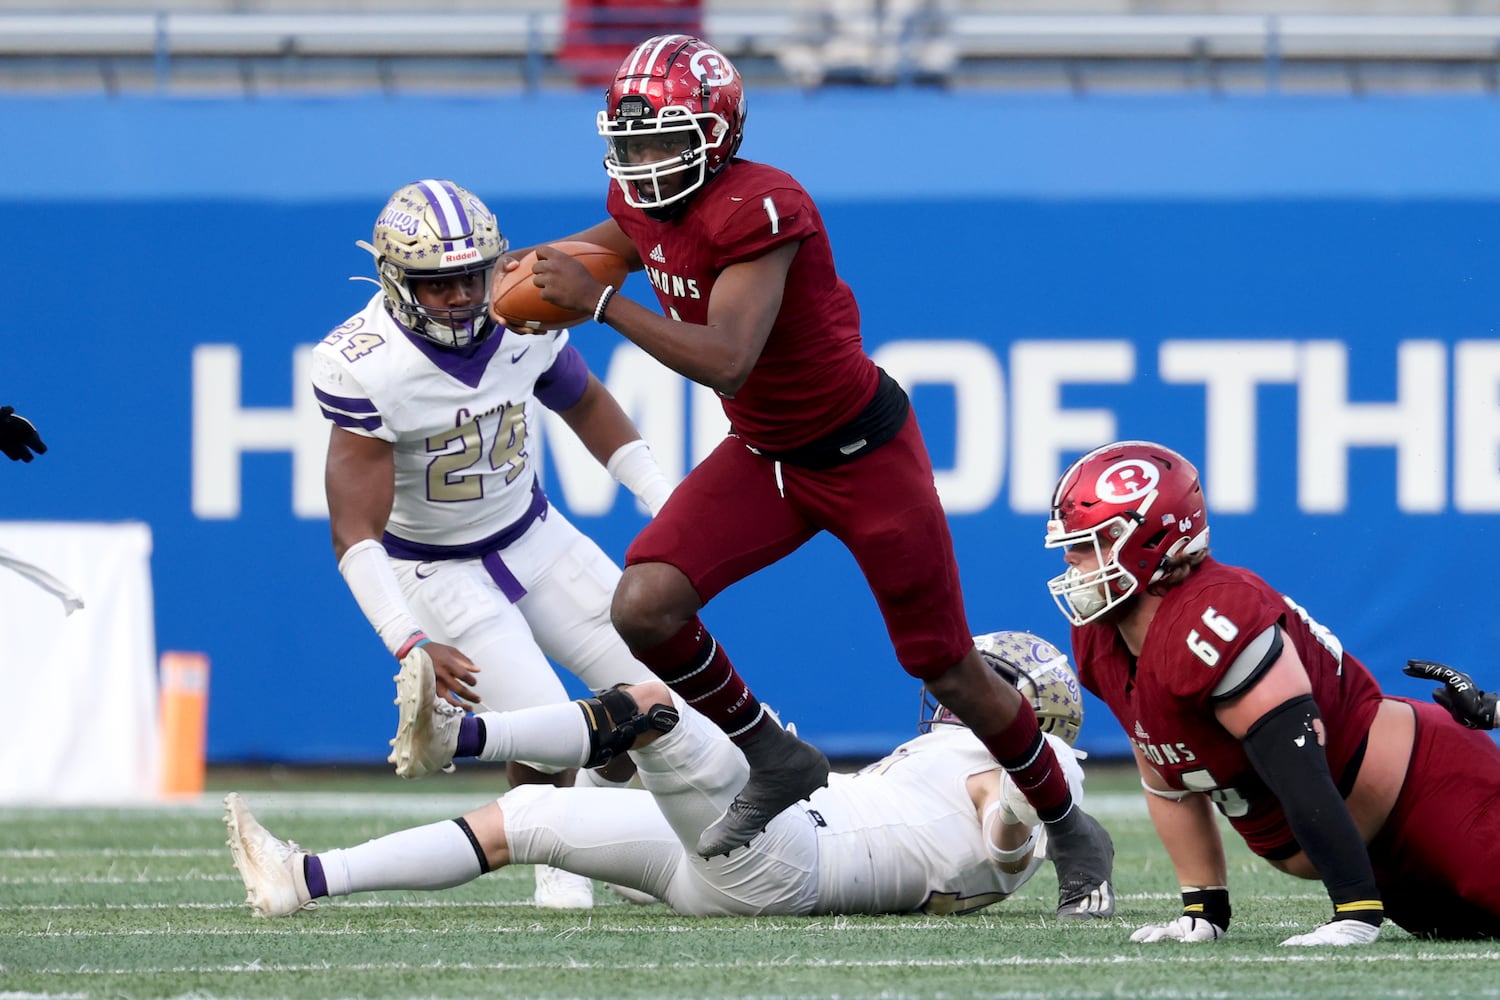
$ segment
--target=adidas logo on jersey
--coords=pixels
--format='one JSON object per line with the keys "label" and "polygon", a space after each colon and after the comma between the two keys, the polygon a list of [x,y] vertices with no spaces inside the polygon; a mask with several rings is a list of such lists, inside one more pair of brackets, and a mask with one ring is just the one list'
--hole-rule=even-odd
{"label": "adidas logo on jersey", "polygon": [[651,260],[661,264],[666,264],[666,259],[661,245],[659,242],[654,248],[648,256]]}
{"label": "adidas logo on jersey", "polygon": [[1134,734],[1137,739],[1143,741],[1149,741],[1149,736],[1142,726],[1139,720],[1137,720],[1134,727]]}

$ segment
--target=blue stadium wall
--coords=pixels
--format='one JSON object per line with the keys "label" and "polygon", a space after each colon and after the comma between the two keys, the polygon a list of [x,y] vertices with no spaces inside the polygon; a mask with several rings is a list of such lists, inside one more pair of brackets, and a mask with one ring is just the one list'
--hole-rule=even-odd
{"label": "blue stadium wall", "polygon": [[[743,154],[791,169],[820,201],[842,272],[860,297],[869,347],[911,390],[941,475],[975,631],[1023,627],[1066,643],[1068,630],[1044,591],[1060,562],[1041,547],[1047,492],[1059,469],[1090,445],[1121,436],[1163,439],[1199,461],[1213,508],[1216,554],[1253,565],[1331,630],[1395,692],[1426,697],[1398,668],[1414,655],[1459,663],[1496,682],[1496,517],[1500,497],[1500,101],[1467,98],[1057,97],[831,91],[756,97]],[[388,659],[335,569],[320,497],[323,428],[296,369],[307,348],[365,300],[370,260],[355,247],[391,189],[422,176],[454,176],[487,199],[517,244],[566,234],[598,220],[605,190],[591,96],[546,94],[499,99],[12,99],[0,103],[0,204],[7,246],[0,399],[34,418],[52,450],[33,465],[1,468],[4,519],[140,520],[151,524],[158,648],[203,650],[213,661],[209,749],[211,761],[378,762],[394,720]],[[850,557],[824,539],[721,596],[704,615],[760,694],[832,753],[874,754],[913,732],[918,692],[894,661],[879,619]],[[638,415],[667,466],[685,467],[719,430],[703,400],[634,357],[612,330],[584,325],[574,342]],[[553,501],[619,559],[643,516],[554,438],[544,465]],[[1081,745],[1097,753],[1127,753],[1125,737],[1102,706],[1091,702]],[[627,291],[650,298],[638,275]]]}

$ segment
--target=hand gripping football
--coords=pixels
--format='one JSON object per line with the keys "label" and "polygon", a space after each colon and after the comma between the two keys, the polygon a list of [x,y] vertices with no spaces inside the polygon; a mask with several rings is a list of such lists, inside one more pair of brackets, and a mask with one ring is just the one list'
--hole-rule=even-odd
{"label": "hand gripping football", "polygon": [[[570,327],[591,318],[591,313],[566,310],[543,300],[539,289],[532,280],[537,257],[534,251],[521,258],[517,269],[500,274],[493,290],[490,309],[494,318],[513,329],[558,329]],[[604,284],[620,288],[628,274],[628,267],[623,257],[606,247],[583,241],[559,241],[549,245],[581,262],[594,278]]]}

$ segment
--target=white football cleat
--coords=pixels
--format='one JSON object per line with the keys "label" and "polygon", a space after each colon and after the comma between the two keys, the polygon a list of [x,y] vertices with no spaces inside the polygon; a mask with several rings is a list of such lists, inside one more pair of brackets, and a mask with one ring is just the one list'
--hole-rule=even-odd
{"label": "white football cleat", "polygon": [[421,646],[410,651],[401,662],[401,669],[394,678],[397,688],[396,704],[399,711],[397,733],[390,743],[392,750],[387,759],[395,768],[397,776],[408,779],[421,778],[450,766],[457,745],[460,723],[466,713],[462,708],[437,697],[434,672],[430,658]]}
{"label": "white football cleat", "polygon": [[592,879],[547,865],[536,865],[534,903],[538,908],[569,910],[591,909],[594,904]]}
{"label": "white football cleat", "polygon": [[302,860],[308,855],[296,843],[275,838],[257,821],[239,794],[232,792],[225,796],[225,822],[229,832],[228,844],[233,862],[247,890],[246,901],[255,917],[272,917],[285,916],[318,906],[308,892]]}

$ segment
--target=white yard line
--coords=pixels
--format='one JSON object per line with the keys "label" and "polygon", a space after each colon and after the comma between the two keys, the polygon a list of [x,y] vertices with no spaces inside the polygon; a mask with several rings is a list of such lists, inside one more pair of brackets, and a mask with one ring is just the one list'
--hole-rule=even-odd
{"label": "white yard line", "polygon": [[[1459,953],[1359,954],[1316,952],[1281,953],[1249,956],[1186,955],[1177,949],[1160,949],[1148,954],[1088,958],[1073,956],[1043,957],[1016,956],[937,959],[836,960],[809,958],[743,962],[605,962],[569,961],[567,971],[639,971],[832,969],[1022,967],[1089,966],[1116,968],[1132,966],[1234,965],[1245,966],[1343,964],[1359,963],[1450,964],[1456,961],[1500,961],[1500,950]],[[281,963],[256,961],[249,963],[212,964],[145,969],[140,967],[110,968],[75,965],[37,969],[32,975],[138,976],[145,972],[198,975],[260,973],[450,971],[512,972],[559,971],[556,961],[519,962],[365,963]]]}

